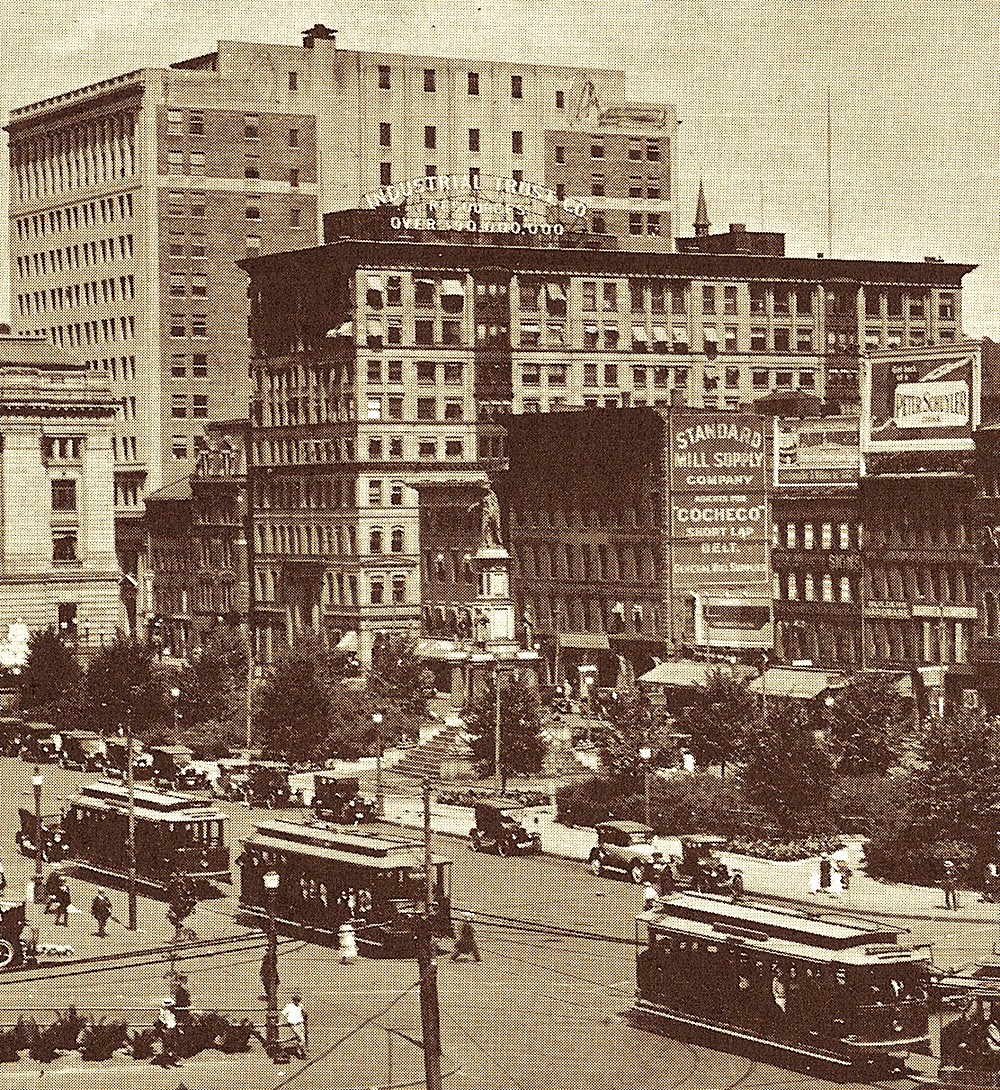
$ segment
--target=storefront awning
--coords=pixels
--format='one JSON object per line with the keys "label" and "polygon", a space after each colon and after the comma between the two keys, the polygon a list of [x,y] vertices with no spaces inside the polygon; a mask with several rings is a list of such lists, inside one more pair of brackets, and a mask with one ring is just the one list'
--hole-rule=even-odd
{"label": "storefront awning", "polygon": [[367,282],[368,290],[381,293],[383,290],[383,285],[381,275],[368,275]]}
{"label": "storefront awning", "polygon": [[562,285],[558,283],[546,283],[546,293],[551,300],[560,300],[564,301],[566,297],[565,291]]}
{"label": "storefront awning", "polygon": [[[665,687],[684,688],[706,687],[710,672],[719,668],[719,664],[715,663],[686,660],[660,663],[651,670],[637,679],[639,683],[646,685],[657,685]],[[754,672],[749,668],[738,664],[732,667],[737,676],[746,676]]]}
{"label": "storefront awning", "polygon": [[358,635],[356,631],[349,631],[342,636],[337,646],[337,650],[355,653],[358,651]]}
{"label": "storefront awning", "polygon": [[414,653],[418,658],[441,660],[448,660],[462,652],[463,647],[454,641],[441,639],[421,638],[416,641]]}
{"label": "storefront awning", "polygon": [[601,633],[560,633],[556,636],[559,648],[583,650],[610,650],[610,645],[606,635]]}
{"label": "storefront awning", "polygon": [[668,341],[668,331],[666,327],[662,326],[654,326],[653,328],[654,340],[659,343],[664,343]]}
{"label": "storefront awning", "polygon": [[785,697],[793,699],[808,700],[814,699],[826,690],[842,687],[847,682],[847,676],[840,672],[798,667],[771,667],[750,683],[749,688],[751,692],[771,697]]}
{"label": "storefront awning", "polygon": [[634,341],[645,342],[647,339],[646,330],[644,326],[632,326],[632,337]]}
{"label": "storefront awning", "polygon": [[441,294],[447,296],[464,296],[465,292],[464,285],[458,279],[445,279],[442,283]]}

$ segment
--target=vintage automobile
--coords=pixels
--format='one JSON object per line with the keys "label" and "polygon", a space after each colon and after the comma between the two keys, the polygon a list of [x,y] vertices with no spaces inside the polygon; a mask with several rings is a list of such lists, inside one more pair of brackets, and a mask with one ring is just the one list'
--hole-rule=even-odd
{"label": "vintage automobile", "polygon": [[598,843],[591,852],[589,862],[591,869],[596,876],[609,871],[616,872],[638,884],[653,879],[664,861],[663,853],[654,843],[654,831],[649,826],[635,822],[618,820],[601,823],[597,827]]}
{"label": "vintage automobile", "polygon": [[689,834],[680,836],[682,855],[680,859],[668,858],[657,875],[661,892],[665,894],[683,890],[725,894],[736,892],[743,893],[743,878],[739,872],[731,872],[719,856],[719,851],[728,845],[724,837],[708,834]]}
{"label": "vintage automobile", "polygon": [[26,964],[31,967],[36,964],[35,946],[20,938],[26,926],[26,902],[0,901],[0,970],[14,969]]}
{"label": "vintage automobile", "polygon": [[64,766],[85,771],[98,771],[103,770],[107,762],[106,747],[100,734],[89,731],[69,731],[63,737],[61,759]]}
{"label": "vintage automobile", "polygon": [[58,761],[61,753],[62,739],[58,728],[52,724],[45,722],[29,722],[24,724],[24,730],[22,738],[22,755],[25,760],[41,763],[46,763]]}
{"label": "vintage automobile", "polygon": [[252,806],[272,808],[287,807],[295,803],[289,781],[290,765],[281,762],[265,761],[254,761],[249,763],[243,788],[245,800]]}
{"label": "vintage automobile", "polygon": [[195,790],[210,787],[209,775],[191,764],[192,752],[188,747],[176,745],[152,747],[151,752],[154,784],[188,790]]}
{"label": "vintage automobile", "polygon": [[[127,775],[127,742],[122,739],[114,738],[107,741],[107,761],[104,773],[114,778],[125,779]],[[134,781],[147,781],[153,777],[153,759],[151,754],[146,752],[141,742],[135,739],[132,744],[132,772]]]}
{"label": "vintage automobile", "polygon": [[[60,862],[68,856],[69,845],[61,825],[61,814],[42,814],[41,819],[41,832],[42,858],[44,862]],[[15,837],[19,851],[26,856],[32,857],[36,855],[39,838],[38,822],[33,811],[19,807],[20,828]]]}
{"label": "vintage automobile", "polygon": [[356,825],[373,817],[375,806],[371,800],[360,794],[360,784],[357,777],[339,777],[333,774],[317,773],[314,777],[313,809],[317,817],[336,824]]}
{"label": "vintage automobile", "polygon": [[537,831],[529,832],[523,822],[523,804],[513,799],[497,798],[475,802],[475,826],[470,833],[470,843],[473,850],[481,852],[493,851],[502,856],[517,854],[538,854],[541,850],[541,838]]}

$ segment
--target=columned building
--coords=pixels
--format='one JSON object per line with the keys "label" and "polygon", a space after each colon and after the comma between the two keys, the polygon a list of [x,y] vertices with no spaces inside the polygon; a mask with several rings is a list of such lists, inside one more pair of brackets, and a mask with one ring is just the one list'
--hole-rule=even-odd
{"label": "columned building", "polygon": [[82,362],[50,345],[45,339],[0,335],[0,632],[0,646],[23,632],[53,627],[84,659],[109,641],[124,623],[119,583],[121,579],[114,548],[112,433],[115,410],[107,377],[87,369]]}

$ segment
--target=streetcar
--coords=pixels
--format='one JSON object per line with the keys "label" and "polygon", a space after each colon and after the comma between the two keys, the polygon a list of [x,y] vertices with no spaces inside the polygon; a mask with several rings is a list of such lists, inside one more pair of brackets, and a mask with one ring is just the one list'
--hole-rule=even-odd
{"label": "streetcar", "polygon": [[[259,824],[239,859],[242,908],[258,915],[272,911],[281,930],[334,940],[343,924],[353,924],[359,946],[370,952],[409,957],[416,953],[416,933],[419,928],[438,936],[451,934],[451,861],[434,855],[431,860],[430,905],[426,901],[426,878],[422,845],[413,841],[374,835],[360,830],[347,830],[316,822],[307,823],[279,819]],[[278,889],[266,894],[263,879],[269,870],[279,875]]]}
{"label": "streetcar", "polygon": [[[156,883],[164,884],[176,873],[191,879],[202,893],[215,882],[231,882],[229,850],[225,838],[227,815],[211,805],[177,793],[158,791],[148,787],[134,787],[135,861],[137,874]],[[129,792],[126,786],[118,782],[100,781],[84,787],[70,803],[63,821],[63,828],[71,856],[103,870],[125,874],[128,867]]]}
{"label": "streetcar", "polygon": [[929,1053],[928,989],[930,977],[930,953],[901,942],[905,930],[848,917],[818,917],[807,912],[748,901],[734,902],[718,895],[686,892],[662,900],[637,920],[637,1000],[630,1017],[638,1024],[670,1036],[695,1038],[717,1047],[787,1066],[869,1077],[898,1070],[909,1052]]}

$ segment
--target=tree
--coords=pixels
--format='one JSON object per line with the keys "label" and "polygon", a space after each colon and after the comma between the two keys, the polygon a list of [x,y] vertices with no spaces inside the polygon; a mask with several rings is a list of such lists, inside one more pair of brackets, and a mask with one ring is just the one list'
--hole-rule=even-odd
{"label": "tree", "polygon": [[248,649],[245,635],[227,626],[218,626],[205,636],[200,653],[178,673],[176,683],[180,691],[177,706],[180,729],[177,739],[195,750],[218,751],[241,743],[246,734]]}
{"label": "tree", "polygon": [[829,754],[818,743],[807,712],[798,701],[774,700],[769,703],[767,721],[748,733],[745,740],[746,758],[742,773],[745,794],[750,804],[761,806],[774,821],[781,835],[787,837],[804,818],[826,811],[833,779],[833,763]]}
{"label": "tree", "polygon": [[[518,677],[510,675],[508,680],[500,685],[500,766],[501,790],[505,792],[509,774],[530,775],[541,770],[546,750],[546,743],[541,730],[541,713],[537,687],[527,685]],[[466,712],[465,719],[474,761],[477,769],[484,778],[496,774],[496,706],[497,694],[495,677],[491,677]]]}
{"label": "tree", "polygon": [[380,744],[393,743],[404,737],[412,737],[418,734],[420,721],[427,718],[428,710],[428,695],[433,689],[433,675],[416,655],[414,644],[406,636],[389,634],[382,637],[377,637],[373,648],[371,668],[366,679],[364,702],[370,714],[379,713],[383,716]]}
{"label": "tree", "polygon": [[684,709],[679,718],[679,728],[690,736],[690,749],[698,763],[706,766],[719,765],[724,776],[727,764],[739,759],[745,738],[756,728],[757,704],[749,688],[749,680],[728,665],[713,667],[707,672],[705,685],[696,687],[691,704]]}
{"label": "tree", "polygon": [[257,690],[254,712],[255,730],[268,756],[307,761],[332,757],[356,758],[370,749],[373,732],[371,717],[364,709],[359,684],[345,674],[350,668],[348,659],[340,653],[327,651],[316,640],[304,639],[280,658],[271,674]]}
{"label": "tree", "polygon": [[862,774],[873,773],[883,774],[899,762],[907,741],[912,733],[912,713],[891,675],[869,672],[854,676],[847,685],[834,691],[828,698],[823,713],[823,724],[828,731],[839,771]]}
{"label": "tree", "polygon": [[27,660],[20,674],[21,708],[24,713],[53,723],[64,730],[76,725],[79,716],[81,690],[84,672],[71,650],[65,645],[54,627],[32,632],[29,638]]}
{"label": "tree", "polygon": [[654,710],[645,694],[635,689],[619,691],[616,699],[608,705],[609,718],[599,736],[598,749],[604,771],[611,777],[640,782],[645,772],[645,764],[641,756],[641,750],[648,746],[650,753],[649,765],[654,768],[669,765],[674,755],[674,740],[670,735],[673,723],[669,717]]}
{"label": "tree", "polygon": [[112,643],[102,648],[94,657],[87,672],[83,690],[83,719],[91,729],[110,736],[119,733],[130,718],[134,732],[147,739],[163,734],[165,725],[172,713],[164,669],[155,662],[152,650],[149,645],[119,634]]}

